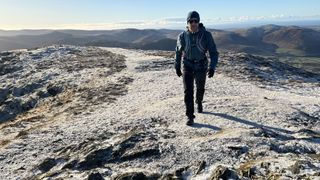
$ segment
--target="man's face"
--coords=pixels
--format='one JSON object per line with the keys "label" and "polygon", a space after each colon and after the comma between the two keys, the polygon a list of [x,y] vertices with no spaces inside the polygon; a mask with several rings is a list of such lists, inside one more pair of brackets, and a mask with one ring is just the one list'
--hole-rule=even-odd
{"label": "man's face", "polygon": [[189,30],[192,30],[190,31],[196,32],[198,30],[199,24],[198,20],[193,18],[189,20],[188,23]]}

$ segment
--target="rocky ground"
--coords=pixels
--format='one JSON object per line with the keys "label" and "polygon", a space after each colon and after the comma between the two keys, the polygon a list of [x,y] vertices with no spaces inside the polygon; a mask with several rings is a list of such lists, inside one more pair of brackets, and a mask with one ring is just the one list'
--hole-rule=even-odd
{"label": "rocky ground", "polygon": [[177,77],[173,68],[173,52],[130,50],[115,48],[64,46],[51,46],[37,49],[2,52],[0,62],[0,179],[220,179],[320,179],[320,75],[307,72],[281,63],[275,59],[267,59],[242,53],[221,53],[215,77],[207,80],[203,114],[196,113],[195,125],[191,127],[185,125],[182,78]]}

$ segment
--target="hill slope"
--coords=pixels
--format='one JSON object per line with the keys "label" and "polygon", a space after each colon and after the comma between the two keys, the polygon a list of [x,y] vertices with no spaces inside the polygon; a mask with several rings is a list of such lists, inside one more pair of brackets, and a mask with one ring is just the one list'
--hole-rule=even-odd
{"label": "hill slope", "polygon": [[240,34],[247,39],[250,39],[257,42],[264,42],[264,43],[276,45],[275,50],[279,53],[291,55],[304,56],[318,56],[319,54],[317,48],[320,44],[320,33],[317,31],[312,29],[295,26],[285,26],[267,25],[256,28],[252,28],[239,31],[239,35]]}
{"label": "hill slope", "polygon": [[1,62],[9,66],[1,66],[1,95],[5,94],[0,100],[2,113],[11,108],[15,108],[15,113],[0,125],[0,179],[11,179],[22,178],[31,179],[48,177],[65,179],[108,178],[112,177],[122,179],[133,176],[138,179],[147,177],[156,179],[172,177],[200,179],[235,178],[240,177],[251,179],[266,177],[272,178],[314,178],[319,176],[320,170],[319,158],[320,128],[319,120],[320,116],[319,75],[294,68],[271,59],[267,59],[243,53],[222,53],[214,79],[207,79],[203,114],[196,113],[195,125],[191,127],[185,125],[182,79],[177,77],[173,69],[172,52],[132,50],[116,48],[83,47],[71,46],[54,46],[27,51],[1,52]]}

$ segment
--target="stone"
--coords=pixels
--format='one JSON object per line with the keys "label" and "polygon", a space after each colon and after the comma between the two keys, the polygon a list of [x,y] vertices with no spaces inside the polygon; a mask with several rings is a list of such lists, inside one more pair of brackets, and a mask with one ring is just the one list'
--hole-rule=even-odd
{"label": "stone", "polygon": [[224,179],[231,179],[238,180],[239,178],[236,172],[232,170],[231,170],[227,167],[220,165],[218,165],[214,170],[211,176],[210,177],[211,180]]}
{"label": "stone", "polygon": [[46,158],[40,165],[39,163],[38,169],[43,172],[47,172],[48,171],[57,164],[56,160],[53,158]]}
{"label": "stone", "polygon": [[47,86],[47,91],[51,96],[55,96],[63,91],[63,87],[59,85],[55,85],[51,84]]}
{"label": "stone", "polygon": [[198,165],[198,167],[195,174],[200,174],[204,169],[206,165],[206,161],[200,161]]}
{"label": "stone", "polygon": [[104,180],[103,176],[98,172],[93,172],[95,173],[91,173],[88,177],[88,180]]}
{"label": "stone", "polygon": [[113,178],[113,180],[148,180],[147,176],[142,172],[127,172],[129,173],[124,173],[116,176],[116,177]]}
{"label": "stone", "polygon": [[9,95],[10,92],[8,88],[3,88],[5,89],[0,89],[0,105],[6,100],[8,95]]}
{"label": "stone", "polygon": [[78,167],[80,169],[86,170],[91,169],[102,166],[111,159],[112,155],[112,148],[110,145],[110,147],[103,149],[98,149],[91,152],[87,155],[83,161],[79,162]]}

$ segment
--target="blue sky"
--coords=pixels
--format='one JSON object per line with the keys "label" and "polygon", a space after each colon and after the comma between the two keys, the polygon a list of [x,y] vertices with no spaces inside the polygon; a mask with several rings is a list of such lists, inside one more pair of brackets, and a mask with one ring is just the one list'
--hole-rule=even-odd
{"label": "blue sky", "polygon": [[192,0],[160,0],[156,1],[148,0],[122,0],[116,1],[104,0],[0,0],[0,29],[58,28],[93,29],[107,29],[131,27],[144,28],[162,28],[184,26],[186,15],[190,10],[197,10],[200,14],[202,20],[207,23],[215,24],[247,22],[247,21],[284,20],[307,19],[320,19],[320,0],[222,0],[204,0],[200,1]]}

